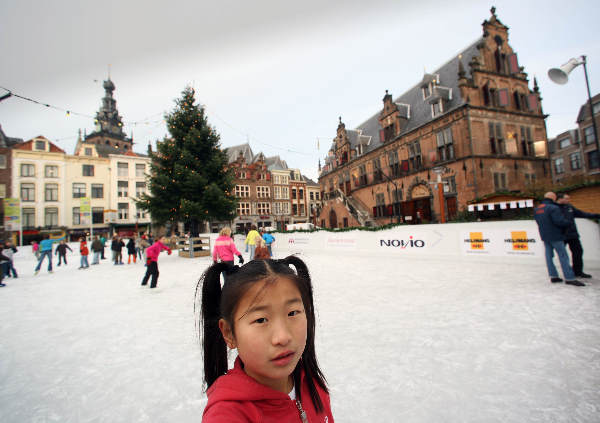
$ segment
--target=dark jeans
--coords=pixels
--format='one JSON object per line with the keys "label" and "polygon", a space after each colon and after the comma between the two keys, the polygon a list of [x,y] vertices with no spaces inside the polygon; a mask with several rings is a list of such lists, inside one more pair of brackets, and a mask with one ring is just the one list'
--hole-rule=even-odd
{"label": "dark jeans", "polygon": [[18,277],[17,273],[12,260],[9,260],[11,261],[2,264],[3,270],[2,274],[6,277],[11,275],[11,272],[14,278]]}
{"label": "dark jeans", "polygon": [[150,276],[152,276],[151,285],[150,283],[150,288],[154,288],[156,287],[159,274],[157,262],[156,261],[152,261],[147,266],[146,274],[145,275],[142,282],[142,285],[146,285]]}
{"label": "dark jeans", "polygon": [[574,272],[576,276],[583,274],[583,263],[582,259],[583,253],[583,249],[579,238],[575,238],[573,239],[567,239],[565,242],[569,247],[572,257],[572,267]]}
{"label": "dark jeans", "polygon": [[63,262],[64,261],[65,266],[67,264],[66,255],[67,254],[60,254],[59,252],[58,257],[58,262],[57,266],[60,266],[61,264],[61,258]]}
{"label": "dark jeans", "polygon": [[39,271],[41,267],[43,261],[46,256],[48,259],[48,271],[52,271],[52,250],[48,250],[46,251],[42,251],[37,265],[35,269],[35,271]]}

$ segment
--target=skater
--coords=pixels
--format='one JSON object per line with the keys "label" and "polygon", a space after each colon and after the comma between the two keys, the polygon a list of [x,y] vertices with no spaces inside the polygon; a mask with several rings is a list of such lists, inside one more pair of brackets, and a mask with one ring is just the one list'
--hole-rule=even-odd
{"label": "skater", "polygon": [[94,265],[100,264],[99,263],[102,254],[104,250],[104,246],[101,240],[102,239],[97,236],[95,236],[95,238],[91,245],[91,249],[93,253],[93,260],[91,264]]}
{"label": "skater", "polygon": [[579,239],[580,238],[575,221],[575,217],[593,219],[600,219],[600,214],[592,213],[588,213],[580,210],[571,205],[569,195],[565,193],[558,194],[558,202],[565,217],[569,222],[569,226],[565,229],[565,244],[568,245],[571,252],[572,260],[572,267],[576,277],[587,278],[591,278],[591,275],[583,272],[583,248]]}
{"label": "skater", "polygon": [[275,243],[275,239],[270,233],[266,232],[264,228],[261,228],[261,231],[262,237],[265,242],[267,248],[271,257],[273,256],[272,252],[272,248],[271,246],[274,241]]}
{"label": "skater", "polygon": [[[0,240],[0,265],[2,265],[5,263],[10,261],[9,257],[5,256],[2,252],[3,251],[5,247],[4,243]],[[3,282],[4,276],[4,272],[0,272],[0,287],[4,287],[7,285]]]}
{"label": "skater", "polygon": [[256,242],[259,237],[260,239],[260,235],[256,230],[257,228],[255,224],[251,225],[251,229],[247,235],[245,242],[245,243],[249,249],[249,259],[250,261],[254,259],[254,255],[256,246]]}
{"label": "skater", "polygon": [[55,255],[58,255],[58,260],[57,267],[61,265],[61,260],[64,261],[64,264],[67,265],[66,255],[66,251],[67,249],[72,252],[72,249],[66,244],[65,240],[61,240],[55,251]]}
{"label": "skater", "polygon": [[80,265],[79,269],[84,269],[89,267],[88,260],[89,249],[88,249],[86,241],[84,237],[80,237],[80,253],[81,257],[80,261]]}
{"label": "skater", "polygon": [[100,241],[102,245],[101,256],[101,260],[104,260],[105,258],[105,252],[106,240],[107,240],[104,234],[102,234],[101,238],[100,236]]}
{"label": "skater", "polygon": [[[201,336],[203,344],[204,377],[207,387],[208,402],[203,413],[203,423],[243,421],[262,422],[334,422],[331,410],[328,389],[322,372],[318,366],[315,351],[315,317],[310,276],[305,263],[294,255],[281,260],[254,260],[232,271],[225,263],[214,264],[204,273],[197,287],[197,296],[202,288]],[[228,348],[237,350],[234,368],[228,371]],[[220,277],[223,272],[225,281],[221,289]]]}
{"label": "skater", "polygon": [[234,263],[234,256],[237,256],[241,265],[245,262],[241,254],[237,249],[234,242],[231,237],[231,230],[229,227],[225,227],[220,230],[219,234],[220,236],[216,239],[213,250],[213,262],[216,263],[218,259],[227,264],[233,267]]}
{"label": "skater", "polygon": [[147,261],[147,270],[141,285],[143,286],[147,285],[148,279],[152,276],[150,288],[156,288],[159,274],[157,261],[159,255],[162,250],[167,250],[168,254],[171,255],[172,251],[170,248],[165,245],[167,239],[165,235],[154,242],[151,246],[146,249]]}
{"label": "skater", "polygon": [[39,244],[36,242],[38,241],[32,241],[32,251],[35,257],[39,260],[40,255],[39,248]]}
{"label": "skater", "polygon": [[270,254],[265,242],[262,238],[258,238],[256,242],[257,242],[254,256],[254,260],[264,259],[268,259],[270,258]]}
{"label": "skater", "polygon": [[139,236],[138,235],[135,239],[135,245],[136,257],[142,260],[141,242],[142,238]]}
{"label": "skater", "polygon": [[10,240],[6,240],[2,254],[10,260],[3,265],[3,272],[5,277],[10,277],[12,272],[13,279],[18,277],[15,267],[14,269],[14,263],[13,258],[14,254],[19,250],[15,247]]}
{"label": "skater", "polygon": [[543,201],[534,209],[534,216],[539,229],[540,236],[544,242],[545,250],[545,258],[550,279],[552,283],[556,283],[564,281],[558,275],[557,269],[553,263],[553,252],[556,250],[564,276],[566,284],[577,286],[586,286],[583,283],[577,280],[570,265],[564,242],[565,242],[564,230],[569,226],[569,222],[564,216],[558,204],[556,204],[556,194],[553,192],[547,192],[544,196]]}
{"label": "skater", "polygon": [[111,246],[112,254],[112,258],[115,266],[116,265],[120,265],[124,264],[122,260],[122,249],[125,245],[122,240],[118,236],[114,236],[112,242]]}
{"label": "skater", "polygon": [[133,261],[134,265],[136,263],[137,255],[135,244],[135,238],[130,238],[126,246],[127,247],[128,257],[128,264],[130,264],[133,256]]}
{"label": "skater", "polygon": [[53,273],[52,264],[52,251],[54,242],[58,242],[63,239],[50,239],[48,234],[45,234],[44,237],[39,246],[40,254],[39,260],[34,272],[34,276],[38,274],[45,256],[48,258],[48,273]]}

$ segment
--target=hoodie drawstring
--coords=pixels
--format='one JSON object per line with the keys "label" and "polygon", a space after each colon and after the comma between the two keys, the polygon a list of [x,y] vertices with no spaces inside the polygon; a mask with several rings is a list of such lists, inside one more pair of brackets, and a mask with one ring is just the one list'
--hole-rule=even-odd
{"label": "hoodie drawstring", "polygon": [[302,423],[308,423],[308,420],[305,412],[299,400],[296,400],[296,405],[300,414],[301,419]]}

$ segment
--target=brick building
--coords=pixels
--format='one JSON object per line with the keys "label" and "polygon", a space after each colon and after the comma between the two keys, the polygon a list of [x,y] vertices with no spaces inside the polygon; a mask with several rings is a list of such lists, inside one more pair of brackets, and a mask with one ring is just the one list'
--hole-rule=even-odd
{"label": "brick building", "polygon": [[11,152],[14,147],[23,143],[23,139],[6,136],[0,125],[0,199],[2,200],[0,203],[0,226],[4,228],[4,209],[3,198],[11,198],[19,193],[13,193],[12,188],[12,174],[11,170],[12,166],[12,156]]}
{"label": "brick building", "polygon": [[586,168],[582,160],[584,156],[583,145],[580,141],[579,130],[575,129],[571,129],[560,134],[548,141],[548,148],[550,156],[552,177],[553,184],[557,184],[564,180],[574,177],[585,176],[586,172]]}
{"label": "brick building", "polygon": [[[588,175],[600,175],[600,152],[598,148],[598,142],[595,137],[594,128],[592,124],[592,115],[590,112],[589,101],[582,105],[578,114],[577,121],[583,152],[585,168]],[[597,129],[600,131],[600,94],[596,94],[592,99],[592,110]]]}
{"label": "brick building", "polygon": [[[547,137],[539,90],[535,79],[531,90],[527,74],[518,62],[517,55],[508,42],[508,28],[499,21],[492,7],[491,18],[483,23],[483,36],[434,72],[425,74],[420,82],[395,99],[386,90],[381,111],[354,129],[347,129],[340,118],[336,134],[319,178],[324,203],[319,218],[320,226],[333,227],[384,224],[398,221],[417,222],[440,221],[442,208],[446,217],[451,218],[473,200],[495,192],[521,192],[529,185],[550,180],[549,162],[546,150]],[[438,173],[444,188],[438,193]]]}

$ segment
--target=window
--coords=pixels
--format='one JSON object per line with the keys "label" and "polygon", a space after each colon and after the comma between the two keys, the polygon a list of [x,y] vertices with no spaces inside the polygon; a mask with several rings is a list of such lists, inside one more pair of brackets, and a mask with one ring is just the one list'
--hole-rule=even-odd
{"label": "window", "polygon": [[91,193],[92,198],[103,198],[103,184],[92,184],[91,187]]}
{"label": "window", "polygon": [[494,172],[493,175],[494,183],[494,187],[496,191],[506,190],[507,186],[506,179],[506,175],[507,174],[503,173]]}
{"label": "window", "polygon": [[559,174],[564,173],[564,158],[561,157],[554,160],[556,174]]}
{"label": "window", "polygon": [[386,142],[390,141],[394,138],[395,134],[395,124],[393,123],[389,125],[380,130],[380,139],[382,142]]}
{"label": "window", "polygon": [[565,138],[559,141],[559,148],[562,149],[567,147],[572,144],[570,138]]}
{"label": "window", "polygon": [[270,188],[267,186],[258,186],[256,187],[257,191],[257,197],[260,198],[266,198],[270,197]]}
{"label": "window", "polygon": [[93,207],[92,210],[92,223],[95,224],[103,224],[104,222],[104,209],[101,207]]}
{"label": "window", "polygon": [[84,164],[83,166],[82,164],[82,175],[85,176],[94,176],[94,165],[88,165]]}
{"label": "window", "polygon": [[592,106],[593,113],[594,115],[600,112],[600,102],[596,102],[598,103],[594,103]]}
{"label": "window", "polygon": [[309,197],[310,201],[314,201],[314,192],[309,192]]}
{"label": "window", "polygon": [[442,101],[441,99],[431,105],[432,118],[433,117],[435,117],[439,115],[443,112],[443,108]]}
{"label": "window", "polygon": [[240,171],[242,172],[239,172],[239,179],[246,179],[247,175],[248,174],[244,171]]}
{"label": "window", "polygon": [[304,190],[301,188],[299,188],[298,192],[298,196],[299,200],[304,201],[305,197],[304,196]]}
{"label": "window", "polygon": [[457,192],[456,188],[456,184],[455,177],[453,176],[449,176],[451,177],[443,178],[444,185],[443,183],[443,192],[446,193],[453,193]]}
{"label": "window", "polygon": [[535,185],[536,181],[536,175],[534,174],[525,173],[525,185],[527,186],[531,185]]}
{"label": "window", "polygon": [[46,208],[45,211],[45,226],[50,227],[54,227],[58,226],[58,208],[52,207],[50,208]]}
{"label": "window", "polygon": [[53,184],[46,184],[45,187],[45,201],[58,201],[58,184],[51,183]]}
{"label": "window", "polygon": [[239,202],[237,208],[237,214],[241,216],[246,215],[250,215],[250,203],[244,202]]}
{"label": "window", "polygon": [[383,177],[381,169],[381,161],[379,157],[377,157],[372,161],[373,171],[373,181],[376,182],[380,182],[383,178]]}
{"label": "window", "polygon": [[35,176],[35,168],[33,164],[21,164],[21,171],[20,173],[21,177],[31,177]]}
{"label": "window", "polygon": [[581,157],[579,152],[576,152],[569,155],[570,160],[571,170],[576,170],[581,169]]}
{"label": "window", "polygon": [[449,160],[454,159],[454,151],[453,144],[452,131],[450,127],[440,131],[436,134],[437,140],[437,156],[439,161],[445,161]]}
{"label": "window", "polygon": [[250,196],[250,187],[245,185],[236,185],[235,188],[235,195],[240,198],[246,198]]}
{"label": "window", "polygon": [[257,203],[257,214],[262,215],[269,215],[271,210],[270,203],[264,202],[261,202]]}
{"label": "window", "polygon": [[318,200],[319,200],[319,192],[315,192],[315,199]]}
{"label": "window", "polygon": [[593,126],[589,126],[589,127],[584,128],[584,135],[585,143],[586,145],[591,144],[595,142],[594,130]]}
{"label": "window", "polygon": [[118,203],[118,219],[123,220],[128,219],[129,213],[129,204],[127,203]]}
{"label": "window", "polygon": [[374,208],[374,217],[380,217],[385,216],[386,209],[385,204],[385,195],[382,193],[378,193],[375,198],[376,202],[376,206]]}
{"label": "window", "polygon": [[287,185],[289,182],[289,177],[286,175],[282,175],[281,178],[281,184],[283,185]]}
{"label": "window", "polygon": [[393,151],[388,152],[388,163],[390,168],[390,172],[393,177],[398,177],[400,174],[400,169],[397,150],[396,152],[395,150]]}
{"label": "window", "polygon": [[136,182],[136,197],[139,198],[145,193],[146,189],[146,183],[144,182]]}
{"label": "window", "polygon": [[86,195],[86,184],[84,183],[73,183],[73,198],[84,198]]}
{"label": "window", "polygon": [[80,225],[81,223],[80,208],[78,207],[73,207],[73,223],[71,224],[76,225]]}
{"label": "window", "polygon": [[137,209],[136,207],[136,218],[140,219],[144,219],[147,218],[148,212],[145,210],[138,207]]}
{"label": "window", "polygon": [[501,123],[497,123],[489,122],[489,138],[491,154],[505,154],[505,147],[504,140]]}
{"label": "window", "polygon": [[46,149],[46,142],[42,140],[36,140],[34,145],[34,149],[40,151],[45,151]]}
{"label": "window", "polygon": [[48,178],[57,178],[58,176],[58,166],[52,165],[46,165],[45,168],[45,177]]}
{"label": "window", "polygon": [[0,167],[1,169],[5,169],[7,164],[6,155],[2,154],[0,154]]}
{"label": "window", "polygon": [[296,188],[292,188],[291,191],[292,195],[291,197],[292,199],[296,199],[297,197],[297,192]]}
{"label": "window", "polygon": [[522,154],[525,156],[534,156],[535,154],[531,129],[530,127],[525,127],[521,126],[521,144]]}
{"label": "window", "polygon": [[141,163],[143,164],[136,164],[135,167],[136,173],[136,177],[144,177],[145,175],[145,164]]}
{"label": "window", "polygon": [[362,186],[367,184],[367,176],[366,171],[366,167],[364,164],[359,166],[359,186]]}
{"label": "window", "polygon": [[425,99],[431,95],[431,85],[429,84],[426,86],[422,87],[423,100],[424,99]]}
{"label": "window", "polygon": [[588,153],[588,165],[589,169],[595,169],[600,168],[600,155],[598,154],[598,150],[596,150]]}
{"label": "window", "polygon": [[84,150],[84,154],[87,156],[92,156],[92,150],[93,152],[92,148],[86,147]]}
{"label": "window", "polygon": [[292,204],[292,215],[298,215],[298,208],[297,204]]}
{"label": "window", "polygon": [[420,142],[418,140],[408,144],[409,150],[409,161],[411,169],[414,170],[420,169],[422,166],[422,158],[421,153]]}
{"label": "window", "polygon": [[117,182],[118,188],[118,197],[128,197],[128,181],[119,181]]}
{"label": "window", "polygon": [[30,228],[35,227],[35,209],[33,208],[23,208],[22,211],[23,222],[22,223],[24,228]]}
{"label": "window", "polygon": [[117,164],[117,169],[118,171],[117,176],[122,177],[128,177],[128,163],[124,163],[120,162],[118,163]]}
{"label": "window", "polygon": [[4,183],[0,184],[0,198],[6,198],[6,184],[2,184]]}
{"label": "window", "polygon": [[22,183],[21,186],[21,200],[24,201],[35,201],[35,185],[32,183]]}

